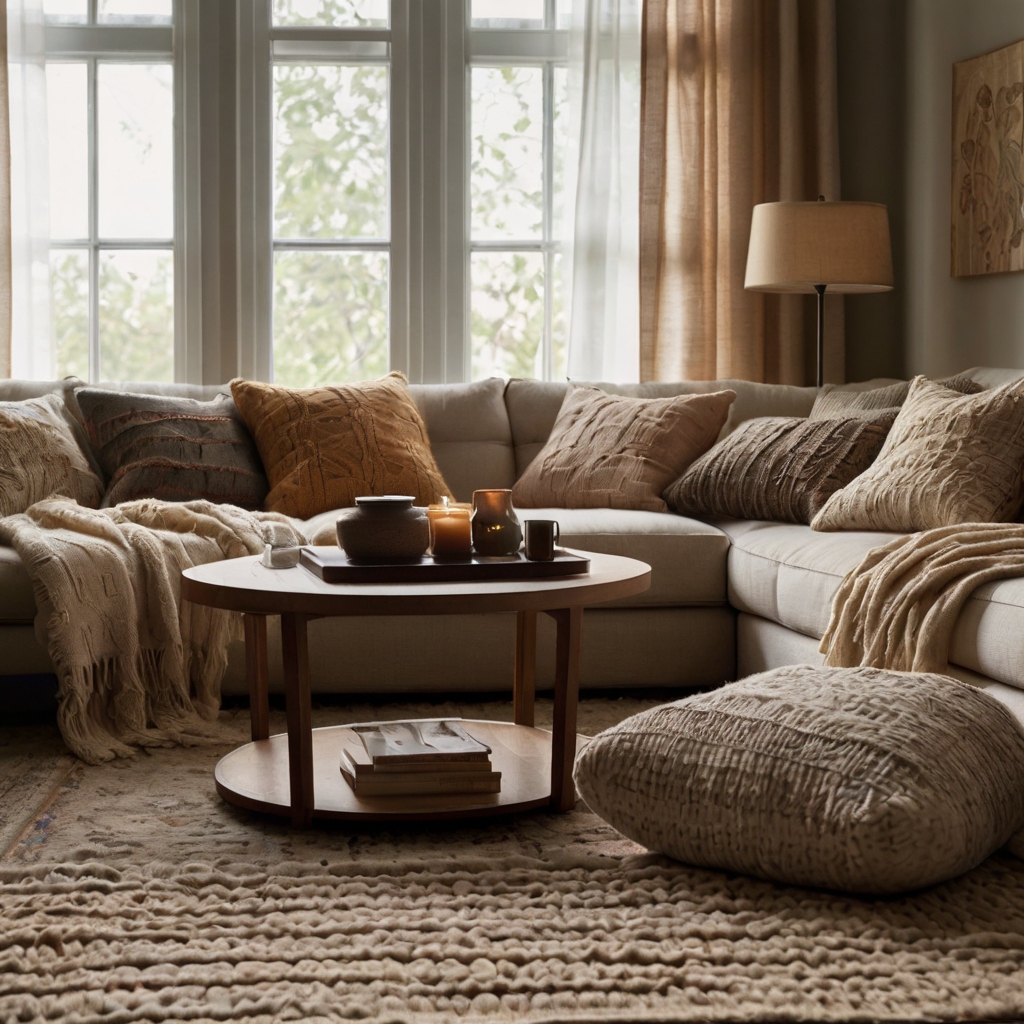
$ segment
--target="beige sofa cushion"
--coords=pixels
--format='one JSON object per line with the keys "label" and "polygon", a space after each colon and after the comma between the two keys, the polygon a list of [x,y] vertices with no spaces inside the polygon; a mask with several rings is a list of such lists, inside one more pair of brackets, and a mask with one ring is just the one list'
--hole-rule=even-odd
{"label": "beige sofa cushion", "polygon": [[[818,640],[823,635],[829,620],[832,599],[846,573],[855,567],[870,550],[895,538],[898,533],[855,531],[819,534],[802,525],[715,519],[712,523],[730,537],[728,578],[729,601],[736,609],[765,618]],[[1024,578],[1014,578],[987,583],[974,591],[966,603],[953,632],[949,656],[952,663],[1004,683],[1024,689],[1024,603]]]}
{"label": "beige sofa cushion", "polygon": [[[652,566],[651,588],[641,594],[602,606],[636,607],[722,605],[726,600],[726,567],[729,545],[728,537],[716,527],[697,520],[663,513],[598,508],[594,509],[537,508],[516,510],[520,519],[552,519],[560,523],[561,545],[570,548],[636,558]],[[335,524],[340,511],[331,511],[306,521],[305,532],[311,543],[335,543]]]}
{"label": "beige sofa cushion", "polygon": [[[818,390],[813,387],[766,384],[735,380],[686,382],[655,382],[621,385],[605,383],[588,384],[610,394],[641,398],[667,398],[682,395],[704,394],[731,389],[737,394],[719,438],[729,435],[739,423],[760,416],[808,416]],[[547,382],[514,378],[508,382],[505,395],[514,443],[517,473],[521,475],[548,439],[563,402],[567,385],[560,382]]]}
{"label": "beige sofa cushion", "polygon": [[784,667],[636,715],[597,736],[579,753],[574,774],[580,793],[591,809],[627,836],[656,851],[699,866],[736,871],[779,882],[870,894],[892,894],[921,888],[964,874],[1004,844],[1024,823],[1024,731],[1004,706],[974,687],[945,676],[861,668],[824,668],[800,665]]}
{"label": "beige sofa cushion", "polygon": [[919,530],[970,522],[1012,522],[1024,502],[1024,384],[1015,382],[974,395],[962,396],[921,376],[916,378],[877,459],[865,473],[833,495],[811,523],[815,530],[879,529],[884,530]]}
{"label": "beige sofa cushion", "polygon": [[24,623],[33,621],[36,614],[36,606],[32,582],[19,556],[13,548],[0,545],[0,623]]}
{"label": "beige sofa cushion", "polygon": [[434,457],[445,481],[458,501],[471,501],[473,490],[489,488],[511,488],[517,479],[511,429],[504,400],[505,382],[498,377],[485,380],[469,384],[427,385],[409,385],[409,391],[423,418]]}

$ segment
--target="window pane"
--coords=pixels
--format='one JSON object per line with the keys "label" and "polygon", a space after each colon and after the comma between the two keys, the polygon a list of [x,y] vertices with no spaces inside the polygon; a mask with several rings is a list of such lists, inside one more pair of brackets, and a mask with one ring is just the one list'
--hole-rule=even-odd
{"label": "window pane", "polygon": [[472,0],[471,9],[472,26],[490,28],[542,28],[544,24],[544,0]]}
{"label": "window pane", "polygon": [[100,350],[100,374],[102,379],[133,381],[172,381],[174,376],[173,297],[173,255],[170,251],[121,250],[100,252],[99,334]]}
{"label": "window pane", "polygon": [[100,63],[98,70],[98,119],[99,231],[102,238],[151,238],[170,239],[173,235],[173,71],[169,64],[128,64]]}
{"label": "window pane", "polygon": [[88,18],[87,0],[44,0],[43,8],[46,21],[51,23],[68,24],[85,24]]}
{"label": "window pane", "polygon": [[565,157],[568,150],[569,107],[568,94],[568,72],[566,68],[555,66],[553,70],[553,136],[552,229],[555,239],[562,238],[564,209],[565,167]]}
{"label": "window pane", "polygon": [[275,25],[322,25],[345,26],[386,26],[388,22],[388,0],[273,0],[273,20]]}
{"label": "window pane", "polygon": [[273,366],[275,382],[290,386],[301,387],[379,377],[388,371],[388,254],[384,252],[278,252],[275,257]]}
{"label": "window pane", "polygon": [[386,237],[388,232],[388,69],[382,66],[278,65],[274,70],[275,148],[275,237],[302,238]]}
{"label": "window pane", "polygon": [[56,239],[80,239],[88,237],[88,122],[86,63],[47,63],[46,69],[50,168],[50,236]]}
{"label": "window pane", "polygon": [[99,0],[97,14],[98,22],[102,24],[124,24],[169,25],[172,21],[172,0]]}
{"label": "window pane", "polygon": [[88,281],[88,256],[86,251],[54,250],[50,254],[51,282],[51,315],[54,334],[56,377],[73,375],[89,381]]}
{"label": "window pane", "polygon": [[478,253],[471,258],[471,307],[472,375],[474,380],[494,376],[543,377],[542,341],[544,317],[543,269],[545,260],[541,253]]}
{"label": "window pane", "polygon": [[542,140],[543,136],[543,82],[541,69],[528,67],[474,67],[472,71],[471,206],[471,229],[473,239],[540,239],[542,230],[543,190]]}

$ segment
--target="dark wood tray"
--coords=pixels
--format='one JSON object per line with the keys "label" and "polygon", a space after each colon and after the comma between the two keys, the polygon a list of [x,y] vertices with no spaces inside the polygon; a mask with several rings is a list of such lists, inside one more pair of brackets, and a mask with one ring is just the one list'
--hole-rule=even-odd
{"label": "dark wood tray", "polygon": [[465,561],[436,561],[430,556],[412,562],[382,563],[349,560],[341,549],[302,547],[299,564],[327,583],[395,583],[520,580],[567,577],[589,573],[590,561],[587,557],[558,548],[552,561],[528,561],[522,553],[515,556],[498,558],[474,557]]}

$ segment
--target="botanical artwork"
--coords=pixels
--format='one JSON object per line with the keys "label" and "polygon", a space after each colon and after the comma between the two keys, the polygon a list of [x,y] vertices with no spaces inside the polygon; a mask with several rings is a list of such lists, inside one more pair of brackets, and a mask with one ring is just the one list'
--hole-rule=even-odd
{"label": "botanical artwork", "polygon": [[1024,171],[1021,160],[1024,148],[1024,39],[996,51],[953,64],[953,121],[951,272],[954,277],[1022,270],[1024,266]]}

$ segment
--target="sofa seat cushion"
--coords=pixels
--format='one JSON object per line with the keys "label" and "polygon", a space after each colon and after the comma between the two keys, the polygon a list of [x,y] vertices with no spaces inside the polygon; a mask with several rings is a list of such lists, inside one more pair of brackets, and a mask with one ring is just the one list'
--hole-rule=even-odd
{"label": "sofa seat cushion", "polygon": [[729,540],[722,531],[701,521],[673,514],[600,508],[592,509],[533,508],[516,510],[520,520],[553,519],[559,523],[561,546],[583,550],[625,556],[646,562],[652,569],[651,587],[643,593],[613,604],[630,607],[725,604],[727,589],[727,561]]}
{"label": "sofa seat cushion", "polygon": [[[719,519],[711,522],[729,536],[729,602],[738,610],[759,616],[819,640],[828,626],[832,600],[845,574],[855,567],[870,550],[901,535],[896,533],[856,531],[822,534],[802,525]],[[1024,648],[1019,639],[1024,633],[1024,577],[989,582],[975,590],[964,606],[951,639],[949,660],[954,664],[1012,686],[1024,688]]]}
{"label": "sofa seat cushion", "polygon": [[33,621],[36,614],[36,607],[32,582],[19,555],[13,548],[0,545],[0,623],[24,623]]}
{"label": "sofa seat cushion", "polygon": [[[638,607],[722,605],[726,603],[726,574],[729,539],[721,530],[704,522],[671,514],[602,508],[590,509],[534,508],[515,510],[522,521],[531,519],[554,520],[560,524],[560,545],[567,547],[640,559],[652,567],[652,585],[645,593],[601,606]],[[328,544],[334,541],[335,524],[340,511],[319,514],[305,522],[305,534],[312,544]]]}

